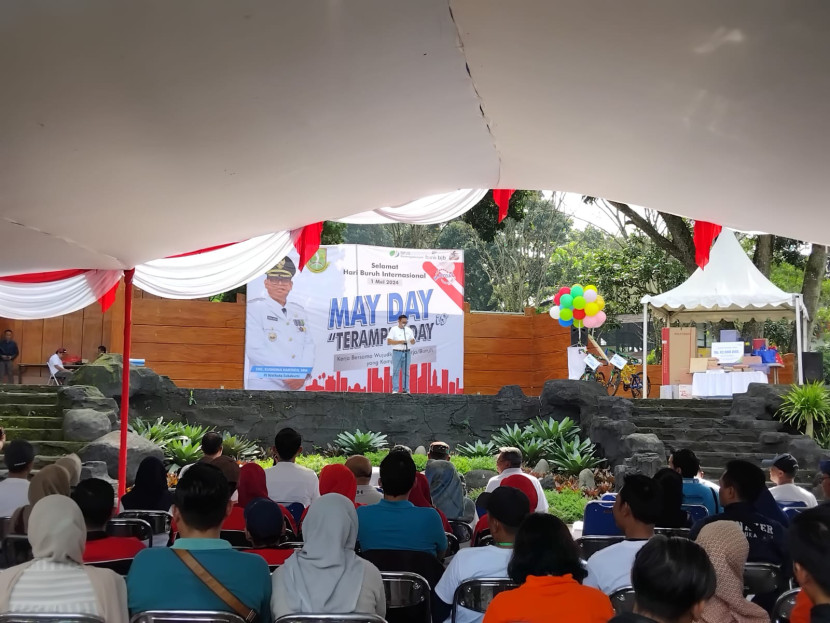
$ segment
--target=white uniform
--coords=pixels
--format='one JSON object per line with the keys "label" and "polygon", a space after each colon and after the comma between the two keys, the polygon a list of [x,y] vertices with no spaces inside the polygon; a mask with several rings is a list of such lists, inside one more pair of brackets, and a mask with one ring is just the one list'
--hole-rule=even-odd
{"label": "white uniform", "polygon": [[[255,299],[249,302],[247,308],[247,319],[246,354],[247,366],[246,373],[248,389],[277,390],[288,390],[283,380],[289,378],[304,378],[311,373],[314,363],[314,343],[309,331],[309,325],[305,309],[298,304],[287,301],[285,307],[270,297]],[[259,372],[251,371],[254,366],[263,366],[270,369]],[[290,368],[296,370],[278,370],[278,368]]]}

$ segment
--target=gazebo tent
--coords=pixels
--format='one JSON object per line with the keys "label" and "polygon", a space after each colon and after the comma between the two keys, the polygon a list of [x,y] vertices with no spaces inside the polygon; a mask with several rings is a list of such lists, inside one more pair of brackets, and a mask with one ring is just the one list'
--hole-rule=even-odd
{"label": "gazebo tent", "polygon": [[803,382],[801,354],[803,349],[802,318],[806,313],[803,306],[801,294],[786,293],[766,278],[751,261],[731,230],[724,229],[711,249],[709,262],[704,268],[700,268],[681,285],[665,293],[643,297],[643,375],[645,388],[642,395],[647,396],[646,354],[648,350],[647,343],[647,330],[650,307],[654,316],[663,319],[668,326],[674,322],[707,322],[762,319],[792,319],[796,322],[798,369],[798,383]]}

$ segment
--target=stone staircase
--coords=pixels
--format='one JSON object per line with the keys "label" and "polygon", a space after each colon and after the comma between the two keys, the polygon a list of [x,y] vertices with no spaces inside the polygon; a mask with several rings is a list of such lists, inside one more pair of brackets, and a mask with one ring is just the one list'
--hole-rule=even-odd
{"label": "stone staircase", "polygon": [[[57,387],[51,386],[21,385],[0,385],[0,424],[6,432],[6,440],[23,439],[30,441],[34,446],[36,455],[35,466],[36,470],[55,461],[66,454],[79,451],[86,443],[65,441],[63,433],[63,411],[58,402]],[[0,473],[5,473],[5,465],[0,454]]]}

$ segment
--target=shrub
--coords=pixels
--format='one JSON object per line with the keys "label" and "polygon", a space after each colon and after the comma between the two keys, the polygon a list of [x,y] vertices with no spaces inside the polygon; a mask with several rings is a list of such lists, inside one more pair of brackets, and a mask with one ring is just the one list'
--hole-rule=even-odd
{"label": "shrub", "polygon": [[549,491],[545,491],[545,495],[549,505],[549,510],[548,512],[558,517],[564,522],[570,524],[583,519],[585,507],[588,500],[578,491],[564,489],[559,492]]}
{"label": "shrub", "polygon": [[325,457],[319,454],[299,454],[296,459],[297,464],[310,469],[319,475],[320,472],[324,466],[337,463],[342,465],[346,460],[346,456],[332,457]]}
{"label": "shrub", "polygon": [[229,456],[238,461],[250,461],[262,456],[262,449],[254,442],[238,436],[231,435],[225,432],[223,436],[223,454]]}
{"label": "shrub", "polygon": [[164,422],[163,418],[159,417],[155,422],[146,421],[140,418],[135,418],[130,425],[132,432],[141,436],[161,447],[178,436],[174,431],[176,423]]}
{"label": "shrub", "polygon": [[803,430],[806,435],[811,438],[814,436],[814,425],[821,427],[827,424],[830,419],[830,395],[822,382],[817,381],[800,386],[794,384],[789,391],[783,398],[782,404],[777,414],[783,422],[789,423],[799,430]]}
{"label": "shrub", "polygon": [[473,470],[478,470],[482,469],[496,471],[496,464],[495,457],[491,456],[463,457],[465,456],[451,456],[450,460],[456,468],[459,473],[463,475]]}
{"label": "shrub", "polygon": [[469,443],[457,445],[456,452],[462,457],[467,457],[471,458],[476,457],[487,457],[495,455],[497,453],[498,449],[495,444],[491,441],[485,443],[480,440],[476,440],[475,444]]}
{"label": "shrub", "polygon": [[525,441],[533,436],[515,424],[503,427],[492,436],[492,441],[496,447],[514,447],[521,448]]}
{"label": "shrub", "polygon": [[595,456],[595,447],[590,439],[582,440],[577,437],[570,441],[565,441],[555,447],[551,457],[554,465],[556,469],[567,474],[576,475],[585,468],[591,469],[601,464],[604,460]]}
{"label": "shrub", "polygon": [[178,471],[185,466],[196,462],[203,456],[200,445],[191,443],[189,439],[186,438],[182,439],[176,439],[169,442],[163,447],[166,458],[171,462],[167,471]]}
{"label": "shrub", "polygon": [[335,440],[335,444],[347,455],[364,455],[369,452],[376,452],[387,445],[387,435],[369,431],[364,433],[358,429],[353,433],[347,432],[343,432],[338,435]]}
{"label": "shrub", "polygon": [[537,417],[525,428],[525,432],[530,434],[533,437],[552,442],[558,443],[571,440],[578,436],[579,429],[575,422],[569,417],[565,417],[562,421],[558,422],[550,417],[547,422]]}

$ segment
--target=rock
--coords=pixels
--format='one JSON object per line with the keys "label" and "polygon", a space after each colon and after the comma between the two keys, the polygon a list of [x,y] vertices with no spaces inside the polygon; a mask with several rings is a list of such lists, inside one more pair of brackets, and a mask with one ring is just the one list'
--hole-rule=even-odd
{"label": "rock", "polygon": [[597,383],[584,381],[560,380],[547,380],[539,399],[539,409],[541,418],[546,420],[551,417],[555,420],[560,421],[567,417],[573,419],[580,427],[584,435],[590,428],[592,419],[599,414],[598,402],[600,398],[608,398],[607,391]]}
{"label": "rock", "polygon": [[578,483],[580,488],[595,489],[596,487],[596,482],[593,471],[587,468],[581,471],[578,476]]}
{"label": "rock", "polygon": [[102,461],[90,461],[82,464],[81,475],[80,479],[85,480],[91,478],[109,479],[109,477],[106,463]]}
{"label": "rock", "polygon": [[[90,443],[80,450],[79,455],[84,462],[95,461],[102,461],[106,463],[109,476],[116,480],[118,476],[118,463],[120,443],[120,432],[113,431]],[[128,433],[127,440],[127,484],[131,485],[134,481],[136,472],[141,461],[148,456],[154,456],[160,460],[164,460],[164,454],[160,448],[145,438],[132,433]]]}
{"label": "rock", "polygon": [[[755,414],[755,419],[772,419],[780,408],[785,394],[790,390],[789,386],[752,383],[745,394],[736,395],[733,399],[733,413],[737,409],[736,415],[742,412]],[[759,410],[763,403],[763,411]]]}
{"label": "rock", "polygon": [[548,474],[550,471],[550,467],[548,463],[545,459],[540,459],[536,466],[532,470],[534,473],[542,475]]}
{"label": "rock", "polygon": [[[791,454],[795,457],[799,464],[799,473],[812,476],[818,473],[819,469],[818,465],[821,460],[830,459],[830,451],[821,448],[814,440],[802,435],[792,435],[789,439],[781,452],[786,452]],[[807,478],[802,477],[800,478],[806,480]]]}
{"label": "rock", "polygon": [[758,437],[759,444],[774,446],[777,447],[787,443],[790,437],[790,435],[784,432],[767,431],[759,433]]}
{"label": "rock", "polygon": [[427,451],[425,447],[422,445],[420,445],[415,449],[414,454],[417,455],[427,456]]}
{"label": "rock", "polygon": [[762,397],[750,396],[752,395],[746,394],[738,394],[734,395],[730,415],[735,416],[753,419],[767,419],[771,416],[766,412],[766,399]]}
{"label": "rock", "polygon": [[637,430],[636,424],[627,420],[615,420],[604,417],[595,417],[592,422],[589,432],[589,437],[598,447],[599,455],[605,457],[610,467],[619,464],[629,455],[623,445],[623,439]]}
{"label": "rock", "polygon": [[522,399],[526,397],[519,385],[506,385],[499,390],[496,395],[497,398],[510,399]]}
{"label": "rock", "polygon": [[631,433],[622,440],[622,448],[624,453],[629,456],[639,453],[652,453],[663,457],[662,461],[665,463],[666,457],[666,453],[664,444],[655,434],[649,433]]}
{"label": "rock", "polygon": [[628,472],[626,467],[623,463],[619,465],[616,465],[613,469],[613,474],[615,486],[615,490],[618,494],[624,483],[625,476]]}
{"label": "rock", "polygon": [[476,489],[485,487],[490,479],[498,473],[491,470],[480,469],[478,470],[470,470],[465,476],[466,485],[468,489]]}
{"label": "rock", "polygon": [[545,474],[540,480],[540,486],[545,490],[555,490],[556,487],[554,478],[552,474]]}
{"label": "rock", "polygon": [[625,459],[624,464],[626,474],[638,473],[653,477],[659,469],[666,466],[666,460],[664,455],[651,452],[639,452]]}
{"label": "rock", "polygon": [[101,437],[111,431],[111,422],[107,414],[88,408],[78,408],[65,411],[63,421],[63,432],[65,441],[92,441]]}
{"label": "rock", "polygon": [[86,385],[65,385],[58,388],[58,406],[65,410],[76,409],[92,409],[106,415],[110,422],[110,430],[116,430],[120,425],[118,403],[112,398],[105,397],[98,388]]}
{"label": "rock", "polygon": [[633,404],[631,400],[615,396],[600,396],[597,401],[599,416],[615,420],[630,420],[633,414]]}

